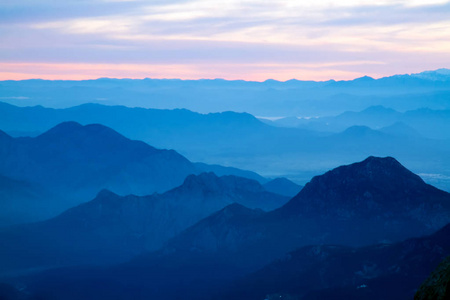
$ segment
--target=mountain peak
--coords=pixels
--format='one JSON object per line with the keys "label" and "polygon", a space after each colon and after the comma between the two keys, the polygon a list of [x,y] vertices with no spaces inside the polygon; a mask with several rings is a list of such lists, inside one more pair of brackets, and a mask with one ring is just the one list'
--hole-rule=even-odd
{"label": "mountain peak", "polygon": [[263,186],[267,191],[275,193],[286,196],[291,197],[295,196],[300,191],[302,187],[289,180],[288,179],[283,177],[279,177],[272,180],[264,184],[263,185]]}
{"label": "mountain peak", "polygon": [[[327,172],[323,175],[314,177],[311,183],[314,183],[323,179],[331,180],[342,179],[344,183],[348,184],[352,183],[355,184],[365,182],[369,182],[374,184],[381,188],[385,188],[392,185],[401,185],[408,189],[415,185],[420,185],[424,184],[423,180],[417,175],[408,170],[393,157],[380,157],[370,156],[363,161],[339,167]],[[355,179],[355,182],[350,181]]]}
{"label": "mountain peak", "polygon": [[69,131],[74,130],[78,130],[84,126],[79,123],[74,121],[68,121],[58,124],[46,132],[49,133],[57,133]]}
{"label": "mountain peak", "polygon": [[373,131],[370,127],[363,125],[354,125],[349,127],[342,133],[364,133],[368,132]]}
{"label": "mountain peak", "polygon": [[391,165],[395,165],[396,167],[400,167],[406,170],[395,158],[389,156],[385,157],[369,156],[364,160],[358,163],[352,164],[353,165],[365,165],[376,164]]}
{"label": "mountain peak", "polygon": [[355,125],[350,127],[349,127],[339,134],[343,136],[343,137],[354,138],[365,136],[374,136],[376,137],[381,135],[381,136],[385,135],[383,133],[376,130],[374,130],[367,126],[361,125]]}
{"label": "mountain peak", "polygon": [[375,81],[375,79],[369,76],[365,75],[365,76],[360,77],[353,80],[355,82],[370,82]]}
{"label": "mountain peak", "polygon": [[121,152],[132,152],[135,157],[149,153],[153,153],[157,150],[151,146],[140,141],[134,141],[127,138],[116,131],[106,126],[99,124],[94,124],[82,125],[76,122],[64,122],[57,125],[46,132],[36,137],[36,141],[40,143],[44,147],[54,144],[60,145],[58,149],[62,154],[65,151],[74,151],[74,148],[80,149],[83,148],[84,153],[90,155],[94,153],[103,153],[102,155],[108,155],[112,152],[116,151]]}
{"label": "mountain peak", "polygon": [[55,126],[46,132],[39,136],[41,137],[60,136],[65,136],[73,134],[101,135],[105,136],[106,135],[125,138],[114,130],[106,126],[99,124],[95,124],[81,125],[80,123],[72,121],[67,122],[63,122]]}
{"label": "mountain peak", "polygon": [[98,199],[102,199],[114,197],[118,197],[119,196],[115,193],[107,189],[102,189],[96,196],[95,198]]}
{"label": "mountain peak", "polygon": [[193,174],[187,176],[184,181],[182,186],[187,188],[191,188],[199,186],[208,186],[210,187],[217,186],[219,178],[217,175],[212,172],[204,172],[202,173],[197,175]]}
{"label": "mountain peak", "polygon": [[421,178],[404,167],[394,157],[377,157],[371,156],[360,162],[338,167],[319,176],[314,177],[301,191],[300,193],[289,202],[281,209],[287,211],[298,211],[306,208],[310,210],[319,211],[327,211],[331,212],[337,209],[343,209],[363,211],[370,211],[388,207],[395,207],[399,209],[410,204],[409,201],[415,201],[417,195],[420,195],[435,189],[425,183]]}
{"label": "mountain peak", "polygon": [[[44,133],[38,136],[38,138],[42,139],[43,138],[49,138],[66,136],[82,132],[87,130],[86,126],[84,126],[77,122],[71,121],[66,121],[68,122],[63,122],[58,124]],[[103,125],[98,125],[101,126]]]}
{"label": "mountain peak", "polygon": [[[88,207],[94,205],[106,205],[108,206],[113,205],[113,206],[123,201],[126,197],[119,196],[119,195],[107,189],[102,189],[95,197],[92,201],[87,202],[80,205],[82,207]],[[70,209],[68,211],[72,210],[74,209]]]}
{"label": "mountain peak", "polygon": [[448,81],[450,78],[450,70],[448,69],[442,68],[436,70],[430,71],[426,71],[419,73],[409,75],[412,77],[433,81]]}

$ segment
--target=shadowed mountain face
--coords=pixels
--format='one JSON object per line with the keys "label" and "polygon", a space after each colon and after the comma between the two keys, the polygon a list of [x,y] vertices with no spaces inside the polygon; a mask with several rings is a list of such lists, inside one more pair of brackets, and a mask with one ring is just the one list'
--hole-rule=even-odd
{"label": "shadowed mountain face", "polygon": [[[162,250],[149,255],[139,256],[128,263],[113,266],[97,267],[82,267],[66,268],[43,271],[29,275],[9,278],[4,281],[17,286],[26,286],[26,293],[42,299],[106,299],[110,298],[125,299],[179,299],[181,295],[189,299],[208,299],[211,294],[217,292],[217,288],[221,287],[247,270],[246,266],[241,267],[231,262],[228,258],[196,252],[186,253],[167,253]],[[243,220],[254,219],[265,213],[258,209],[252,210],[234,202],[209,218],[219,223],[231,220],[237,222]]]}
{"label": "shadowed mountain face", "polygon": [[268,192],[257,182],[249,179],[232,176],[218,177],[212,173],[203,173],[197,176],[193,175],[188,176],[182,185],[165,193],[142,197],[132,195],[123,197],[106,190],[101,192],[91,201],[70,209],[57,217],[43,222],[18,226],[0,230],[0,238],[5,244],[0,251],[0,264],[3,272],[21,269],[92,263],[96,264],[101,263],[123,261],[143,252],[154,250],[162,246],[165,241],[214,212],[236,202],[250,207],[268,210],[280,207],[290,198]]}
{"label": "shadowed mountain face", "polygon": [[[300,194],[292,199],[280,212],[284,214],[310,214],[319,215],[323,218],[332,218],[349,219],[353,217],[372,217],[381,218],[386,215],[411,213],[411,209],[423,208],[423,213],[430,212],[434,214],[444,207],[448,208],[450,204],[444,201],[450,195],[424,183],[422,179],[405,168],[393,158],[389,157],[383,158],[370,157],[362,162],[336,168],[320,176],[316,176],[305,186]],[[436,229],[445,224],[442,220],[431,218],[427,215],[420,216],[421,211],[414,211],[412,217],[416,217],[428,227]]]}
{"label": "shadowed mountain face", "polygon": [[27,181],[38,184],[52,191],[61,198],[57,201],[53,201],[55,212],[70,207],[92,197],[102,188],[108,188],[120,194],[134,193],[139,194],[148,194],[158,191],[163,191],[181,183],[188,174],[195,173],[195,168],[187,159],[173,151],[161,150],[156,149],[142,142],[129,140],[116,132],[101,125],[91,125],[83,126],[74,122],[65,122],[35,138],[25,138],[9,139],[6,143],[2,143],[4,151],[0,161],[0,173],[9,177]]}
{"label": "shadowed mountain face", "polygon": [[[276,294],[285,299],[303,299],[307,300],[320,299],[355,299],[382,300],[412,299],[420,284],[444,257],[450,254],[450,224],[436,233],[427,237],[412,239],[389,245],[383,244],[360,248],[354,248],[331,245],[305,247],[288,254],[281,260],[272,263],[258,271],[242,279],[227,287],[228,292],[224,291],[221,295],[217,294],[216,299],[273,299]],[[442,276],[446,267],[441,265],[439,278],[442,282],[445,294],[445,286],[449,282]],[[427,280],[436,284],[436,272],[433,280]],[[423,294],[426,289],[424,286],[418,294]],[[420,298],[416,299],[447,299],[445,298]]]}
{"label": "shadowed mountain face", "polygon": [[407,170],[393,158],[382,158],[370,157],[362,162],[337,168],[313,179],[300,192],[283,207],[255,218],[237,220],[224,218],[219,224],[210,218],[203,220],[172,240],[167,247],[173,251],[189,251],[193,249],[201,253],[219,253],[224,256],[229,255],[236,258],[241,263],[257,266],[298,247],[310,244],[326,244],[333,243],[358,246],[382,242],[392,242],[415,236],[429,234],[450,222],[450,195],[425,183],[416,175]]}
{"label": "shadowed mountain face", "polygon": [[[9,282],[25,282],[31,292],[46,298],[85,299],[123,295],[124,299],[144,299],[153,298],[178,299],[182,295],[190,299],[211,299],[211,295],[224,295],[223,289],[242,295],[262,297],[268,294],[291,293],[315,299],[330,294],[330,289],[338,295],[363,296],[367,294],[374,299],[394,299],[400,295],[412,295],[414,290],[445,255],[450,252],[448,226],[430,237],[402,242],[405,238],[432,233],[450,221],[450,195],[424,183],[419,177],[406,169],[393,158],[370,157],[361,162],[337,168],[314,178],[297,195],[281,208],[268,212],[247,208],[237,203],[229,205],[181,232],[156,252],[142,254],[128,263],[109,268],[80,268],[49,271]],[[74,209],[49,222],[75,220],[71,227],[78,229],[69,238],[72,249],[81,227],[92,233],[97,231],[105,238],[105,229],[130,228],[151,227],[153,216],[140,221],[139,213],[151,214],[144,204],[144,198],[131,196],[126,199],[101,193],[98,199]],[[204,199],[198,196],[227,187],[236,191],[243,187],[235,179],[225,177],[221,183],[209,173],[196,177],[188,177],[184,185],[160,196],[176,194],[186,190],[193,191],[194,199]],[[231,284],[234,280],[255,271],[301,246],[335,244],[343,246],[324,246],[300,248],[284,259],[248,277],[242,284]],[[146,237],[133,230],[131,238],[125,239],[120,230],[113,233],[119,237],[114,246],[142,242]],[[177,220],[175,207],[194,200],[174,197],[176,205],[165,211],[169,212],[168,220]],[[104,244],[105,250],[94,252],[110,254],[112,245],[91,234],[90,238]],[[357,249],[352,247],[372,245],[381,241],[389,241],[393,243]],[[252,193],[262,191],[260,186],[246,183]],[[129,215],[130,210],[134,219],[125,224],[123,216]],[[259,289],[257,285],[260,280],[270,282]],[[104,226],[88,227],[106,221]],[[93,253],[85,249],[76,253]],[[69,228],[53,224],[53,228]],[[87,218],[84,208],[91,212]],[[163,223],[170,230],[170,222]],[[402,286],[404,277],[409,281]],[[384,285],[390,287],[379,292]],[[12,250],[16,258],[19,252]]]}
{"label": "shadowed mountain face", "polygon": [[[190,299],[303,299],[307,300],[332,299],[404,300],[411,299],[421,283],[443,258],[450,254],[450,224],[436,233],[425,237],[417,238],[391,244],[380,244],[361,248],[333,245],[307,246],[287,254],[281,259],[271,263],[255,272],[242,276],[249,271],[244,265],[231,256],[213,255],[196,251],[186,252],[172,252],[162,251],[136,259],[123,265],[107,268],[83,268],[48,271],[35,276],[13,280],[27,285],[29,292],[41,296],[53,296],[45,299],[97,299],[108,295],[124,299],[145,299],[152,298],[179,299],[180,295]],[[256,220],[262,216],[262,212],[249,209],[237,204],[233,204],[201,222],[213,222],[224,225],[230,222],[238,223],[244,220]]]}
{"label": "shadowed mountain face", "polygon": [[[14,199],[17,210],[15,215],[9,215],[10,219],[33,221],[52,216],[68,208],[92,198],[102,189],[108,189],[119,194],[134,194],[143,195],[165,191],[181,184],[188,174],[196,174],[208,170],[208,165],[195,165],[173,150],[159,150],[139,141],[133,141],[128,139],[109,128],[101,125],[89,125],[83,126],[74,122],[65,122],[55,127],[45,133],[34,138],[12,138],[2,132],[0,136],[0,174],[11,179],[25,182],[51,192],[53,197],[36,197],[32,199],[39,205],[29,206],[20,203],[24,199]],[[264,179],[254,173],[241,171],[237,169],[213,166],[212,170],[220,168],[222,174],[242,174]],[[1,216],[2,220],[6,220],[6,216]],[[44,209],[38,209],[40,204]]]}
{"label": "shadowed mountain face", "polygon": [[415,295],[414,300],[441,300],[450,299],[450,256],[446,257],[439,265],[422,284],[419,289]]}

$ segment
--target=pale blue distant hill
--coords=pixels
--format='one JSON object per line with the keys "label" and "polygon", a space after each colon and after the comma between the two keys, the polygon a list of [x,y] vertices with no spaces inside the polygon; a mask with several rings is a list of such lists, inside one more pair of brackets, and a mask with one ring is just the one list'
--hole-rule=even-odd
{"label": "pale blue distant hill", "polygon": [[[21,134],[38,131],[43,132],[62,122],[75,121],[84,124],[98,123],[107,126],[129,138],[143,141],[157,148],[164,149],[173,149],[191,161],[249,170],[269,178],[286,177],[298,184],[304,184],[315,174],[326,170],[334,165],[347,163],[371,155],[398,157],[416,172],[423,174],[438,174],[433,178],[442,178],[433,184],[450,191],[450,180],[444,179],[450,176],[450,159],[447,154],[450,150],[450,110],[418,109],[402,113],[383,106],[372,106],[360,112],[346,112],[337,116],[303,120],[299,128],[288,128],[272,126],[247,113],[230,112],[202,114],[183,109],[167,110],[136,108],[95,104],[85,104],[65,109],[55,109],[41,107],[19,107],[0,102],[0,129],[8,132]],[[198,170],[218,172],[219,175],[226,175],[217,167],[205,169],[200,165],[195,166]],[[400,122],[406,125],[402,129],[397,126],[388,128]],[[237,174],[263,181],[249,174]],[[415,130],[419,135],[412,135]]]}
{"label": "pale blue distant hill", "polygon": [[299,128],[328,132],[338,132],[355,125],[366,126],[375,129],[380,129],[401,123],[415,131],[424,137],[440,139],[450,139],[450,109],[436,109],[422,108],[400,112],[388,107],[379,106],[372,106],[360,111],[347,111],[341,114],[334,116],[328,116],[312,118],[302,118],[290,117],[264,122],[276,126]]}
{"label": "pale blue distant hill", "polygon": [[165,109],[184,108],[204,113],[228,111],[247,112],[257,116],[288,116],[294,114],[300,116],[321,116],[341,113],[347,110],[361,110],[369,106],[378,105],[389,106],[397,110],[403,111],[425,107],[433,109],[450,109],[450,105],[447,100],[450,94],[450,76],[448,70],[443,69],[408,75],[399,75],[377,79],[363,77],[347,81],[326,81],[320,82],[292,80],[284,82],[269,80],[263,82],[229,81],[220,79],[210,80],[148,79],[112,79],[104,78],[95,80],[71,81],[26,80],[22,81],[0,81],[0,100],[17,105],[41,105],[57,108],[65,108],[85,103],[103,103],[109,105],[123,105]]}

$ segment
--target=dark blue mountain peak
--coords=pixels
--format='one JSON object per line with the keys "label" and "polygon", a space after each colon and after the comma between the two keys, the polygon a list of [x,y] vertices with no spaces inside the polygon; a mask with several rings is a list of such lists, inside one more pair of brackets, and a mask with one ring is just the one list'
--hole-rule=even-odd
{"label": "dark blue mountain peak", "polygon": [[312,184],[325,179],[331,183],[334,182],[341,181],[346,184],[357,184],[365,181],[369,181],[380,188],[385,188],[390,185],[404,185],[405,188],[411,188],[425,184],[421,178],[407,169],[402,165],[393,157],[380,157],[370,156],[361,162],[339,167],[327,172],[323,175],[314,177],[310,184]]}
{"label": "dark blue mountain peak", "polygon": [[113,192],[107,189],[103,189],[96,195],[95,199],[108,199],[112,197],[120,197],[120,196]]}
{"label": "dark blue mountain peak", "polygon": [[335,210],[340,209],[348,210],[352,213],[357,213],[391,209],[403,210],[407,207],[419,205],[421,195],[430,194],[441,196],[444,192],[426,184],[421,178],[404,167],[394,157],[377,157],[371,156],[360,162],[338,167],[319,176],[315,176],[300,192],[300,193],[284,206],[281,210],[294,212],[299,210],[326,211],[331,213]]}
{"label": "dark blue mountain peak", "polygon": [[[110,152],[117,152],[134,151],[135,156],[147,155],[158,151],[153,147],[140,141],[134,141],[129,139],[112,129],[100,124],[94,124],[82,125],[76,122],[62,122],[46,132],[36,137],[35,140],[45,146],[57,143],[58,147],[54,149],[60,151],[67,150],[73,150],[74,147],[79,148],[83,148],[85,152],[90,154],[103,152],[105,156]],[[168,151],[159,151],[162,153]]]}
{"label": "dark blue mountain peak", "polygon": [[[66,121],[68,122],[63,122],[55,126],[37,137],[39,139],[46,139],[44,140],[52,139],[69,138],[77,135],[81,135],[85,136],[91,132],[92,127],[88,127],[84,126],[77,122],[71,121]],[[102,126],[101,124],[97,126]]]}
{"label": "dark blue mountain peak", "polygon": [[55,126],[47,132],[54,132],[52,133],[59,132],[64,132],[72,130],[78,130],[84,127],[80,123],[73,121],[65,121],[67,122],[63,122]]}
{"label": "dark blue mountain peak", "polygon": [[213,181],[217,181],[219,177],[215,174],[212,172],[203,172],[203,173],[196,175],[192,174],[187,176],[185,180],[184,181],[183,185],[190,185],[194,184],[205,183]]}
{"label": "dark blue mountain peak", "polygon": [[81,125],[80,123],[72,121],[66,121],[68,122],[63,122],[55,126],[42,135],[65,135],[73,133],[97,134],[113,134],[117,136],[121,136],[117,132],[110,128],[100,124],[95,124]]}
{"label": "dark blue mountain peak", "polygon": [[397,168],[401,168],[401,169],[406,171],[411,174],[414,175],[413,173],[408,170],[403,166],[394,158],[389,156],[385,157],[370,156],[363,160],[363,161],[352,164],[349,166],[355,165],[366,166],[374,164],[378,164],[386,166],[384,167],[390,166],[394,166]]}
{"label": "dark blue mountain peak", "polygon": [[276,178],[270,181],[272,183],[291,183],[291,181],[284,177],[279,177],[277,178]]}

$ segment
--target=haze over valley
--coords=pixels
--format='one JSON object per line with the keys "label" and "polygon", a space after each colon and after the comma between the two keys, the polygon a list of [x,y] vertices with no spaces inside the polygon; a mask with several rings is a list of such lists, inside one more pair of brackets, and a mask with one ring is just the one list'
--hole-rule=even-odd
{"label": "haze over valley", "polygon": [[[0,128],[12,136],[37,136],[62,122],[75,121],[85,125],[98,123],[106,125],[129,138],[143,141],[157,148],[173,149],[192,161],[240,168],[253,171],[270,178],[285,177],[303,186],[313,176],[339,165],[361,160],[371,155],[396,157],[427,181],[445,190],[450,190],[450,107],[446,95],[450,80],[450,72],[443,69],[411,75],[394,76],[377,80],[364,78],[351,81],[313,82],[292,81],[286,82],[269,81],[260,83],[256,82],[211,80],[190,81],[174,80],[122,80],[104,79],[89,81],[11,81],[0,84],[0,91],[11,96],[7,101],[12,104],[0,103],[0,110],[5,117],[0,120]],[[271,120],[261,118],[263,107],[272,115],[285,117]],[[96,104],[88,103],[92,98],[80,97],[80,95],[95,95],[105,99]],[[293,106],[285,105],[288,97]],[[11,95],[20,95],[25,99],[18,99]],[[297,118],[311,115],[315,118]],[[170,98],[176,100],[172,106]],[[27,106],[40,103],[37,107]],[[334,105],[338,110],[330,110]]]}
{"label": "haze over valley", "polygon": [[342,1],[177,0],[157,1],[126,0],[0,1],[0,300],[230,300],[450,300],[450,0]]}

